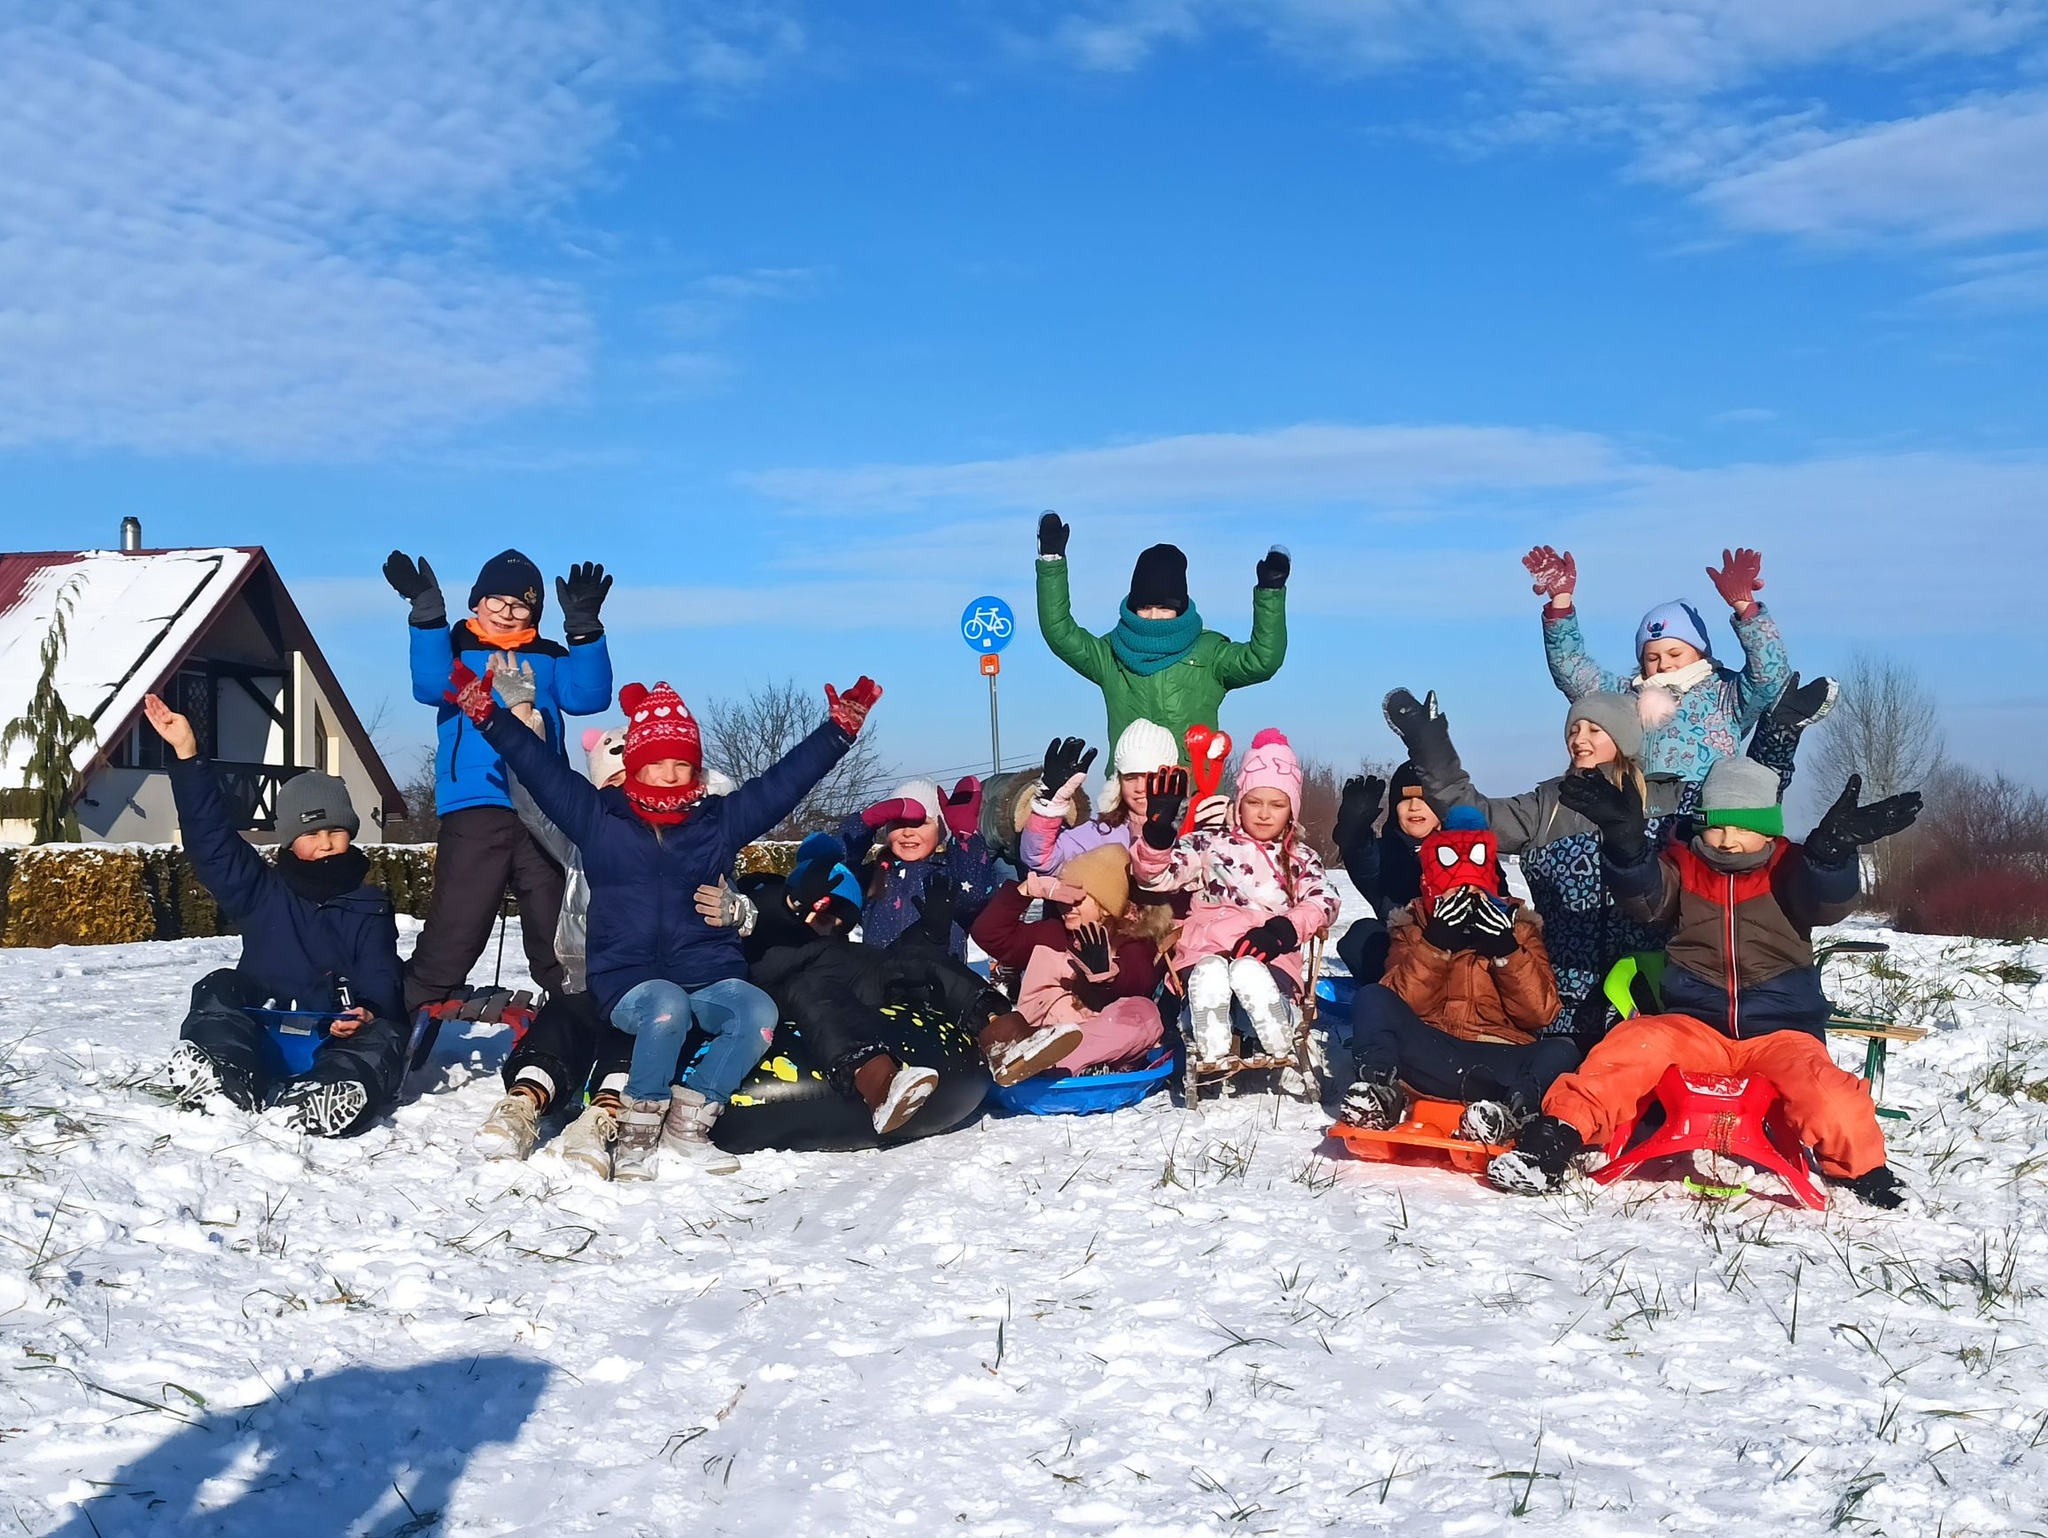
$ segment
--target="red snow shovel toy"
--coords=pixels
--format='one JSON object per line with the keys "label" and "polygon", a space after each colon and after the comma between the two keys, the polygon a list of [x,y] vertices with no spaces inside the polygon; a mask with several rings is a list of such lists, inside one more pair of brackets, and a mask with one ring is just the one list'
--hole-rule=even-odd
{"label": "red snow shovel toy", "polygon": [[1196,812],[1203,802],[1217,793],[1221,787],[1233,741],[1226,732],[1198,723],[1187,728],[1184,739],[1189,754],[1190,776],[1194,787],[1179,833],[1185,835],[1194,830]]}

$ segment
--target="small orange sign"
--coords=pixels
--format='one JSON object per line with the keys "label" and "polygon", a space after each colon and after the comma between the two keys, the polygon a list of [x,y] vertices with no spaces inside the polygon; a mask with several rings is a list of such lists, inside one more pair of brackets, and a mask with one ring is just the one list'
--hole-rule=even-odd
{"label": "small orange sign", "polygon": [[980,656],[980,670],[982,675],[992,677],[999,675],[1001,668],[1000,654],[988,653]]}

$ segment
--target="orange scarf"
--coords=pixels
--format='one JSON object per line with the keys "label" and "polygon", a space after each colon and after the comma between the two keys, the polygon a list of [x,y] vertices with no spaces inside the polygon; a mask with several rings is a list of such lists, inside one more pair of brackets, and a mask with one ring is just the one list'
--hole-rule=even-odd
{"label": "orange scarf", "polygon": [[513,630],[499,630],[492,628],[480,609],[470,617],[468,624],[473,633],[486,648],[496,650],[513,650],[532,643],[538,638],[537,628],[532,626]]}

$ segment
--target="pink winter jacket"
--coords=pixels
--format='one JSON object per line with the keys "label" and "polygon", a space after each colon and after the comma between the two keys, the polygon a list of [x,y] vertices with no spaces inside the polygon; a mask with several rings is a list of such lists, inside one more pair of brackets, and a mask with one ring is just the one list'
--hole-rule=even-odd
{"label": "pink winter jacket", "polygon": [[[1142,888],[1156,892],[1188,891],[1194,900],[1173,957],[1174,969],[1183,972],[1208,956],[1229,955],[1246,933],[1274,917],[1286,916],[1304,942],[1334,921],[1341,906],[1316,852],[1298,839],[1292,844],[1292,902],[1279,863],[1282,845],[1262,843],[1240,829],[1197,830],[1181,837],[1168,851],[1155,850],[1140,837],[1131,844],[1132,866]],[[1271,965],[1300,991],[1304,958],[1299,951],[1276,959]]]}

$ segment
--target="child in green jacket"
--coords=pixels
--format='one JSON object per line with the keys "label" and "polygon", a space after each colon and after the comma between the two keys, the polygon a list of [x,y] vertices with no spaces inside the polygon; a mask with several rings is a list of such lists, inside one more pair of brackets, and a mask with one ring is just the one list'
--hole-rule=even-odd
{"label": "child in green jacket", "polygon": [[1273,678],[1286,653],[1285,585],[1292,566],[1287,552],[1275,546],[1258,562],[1251,639],[1243,644],[1204,627],[1187,593],[1186,555],[1174,545],[1154,545],[1140,554],[1117,627],[1097,637],[1082,629],[1071,616],[1066,549],[1070,528],[1053,512],[1041,516],[1038,535],[1037,604],[1040,629],[1053,654],[1102,690],[1107,708],[1109,742],[1118,742],[1129,723],[1142,718],[1165,727],[1178,743],[1192,724],[1215,726],[1225,693]]}

